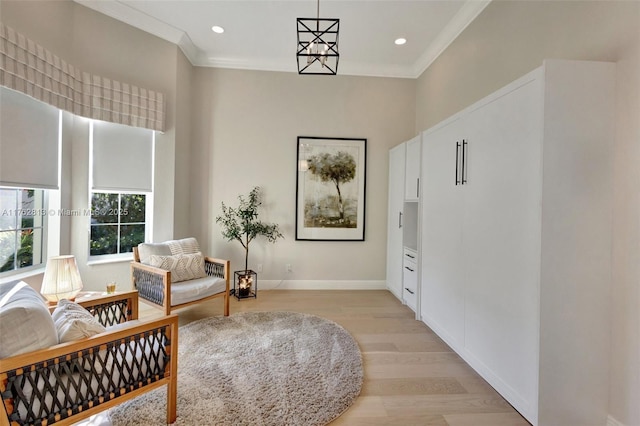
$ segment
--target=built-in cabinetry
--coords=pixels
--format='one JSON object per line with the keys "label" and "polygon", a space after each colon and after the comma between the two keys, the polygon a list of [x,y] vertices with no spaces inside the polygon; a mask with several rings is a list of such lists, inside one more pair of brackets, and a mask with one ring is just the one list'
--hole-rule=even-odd
{"label": "built-in cabinetry", "polygon": [[[420,135],[391,149],[389,153],[389,184],[388,217],[387,270],[387,288],[415,312],[419,312],[419,265],[417,261],[419,248],[418,242],[420,233],[418,227],[419,216],[418,209],[420,169]],[[411,197],[407,198],[409,193]]]}
{"label": "built-in cabinetry", "polygon": [[403,253],[403,300],[412,310],[417,311],[418,284],[417,253],[415,250],[405,247]]}
{"label": "built-in cabinetry", "polygon": [[544,65],[422,134],[422,194],[420,272],[420,317],[534,425],[605,425],[608,402],[609,307],[611,270],[612,147],[614,136],[614,64],[570,61],[545,61]]}
{"label": "built-in cabinetry", "polygon": [[388,290],[392,292],[398,299],[402,300],[402,294],[403,232],[404,189],[405,181],[405,165],[406,147],[404,143],[393,148],[389,152],[388,203],[387,246],[387,257],[386,280]]}
{"label": "built-in cabinetry", "polygon": [[421,142],[421,137],[419,135],[405,143],[406,147],[406,161],[405,184],[405,201],[418,201],[420,188],[420,164]]}

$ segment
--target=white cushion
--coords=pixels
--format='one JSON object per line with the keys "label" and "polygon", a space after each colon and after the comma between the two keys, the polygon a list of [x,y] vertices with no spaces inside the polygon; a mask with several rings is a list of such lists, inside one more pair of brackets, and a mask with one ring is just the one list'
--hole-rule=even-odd
{"label": "white cushion", "polygon": [[106,327],[107,331],[111,332],[116,331],[118,331],[138,325],[142,323],[140,320],[130,320],[122,323],[113,324],[109,326]]}
{"label": "white cushion", "polygon": [[0,358],[7,357],[50,347],[58,343],[57,335],[54,323],[45,301],[36,291],[23,281],[14,281],[0,284]]}
{"label": "white cushion", "polygon": [[141,263],[145,264],[149,264],[149,259],[151,255],[155,255],[168,256],[172,255],[171,249],[167,243],[142,243],[138,245],[138,252]]}
{"label": "white cushion", "polygon": [[173,283],[195,279],[205,277],[204,258],[202,253],[198,252],[193,254],[186,254],[167,256],[150,255],[149,265],[171,271],[171,282]]}
{"label": "white cushion", "polygon": [[168,244],[170,248],[172,255],[191,254],[200,252],[199,244],[194,237],[184,238],[185,239],[167,241],[166,244]]}
{"label": "white cushion", "polygon": [[90,313],[79,305],[64,299],[58,302],[58,306],[55,310],[52,316],[56,318],[54,321],[58,336],[58,342],[61,343],[69,342],[96,335],[105,332],[106,328]]}
{"label": "white cushion", "polygon": [[222,278],[207,276],[206,277],[177,283],[171,285],[171,306],[174,306],[201,299],[208,296],[209,296],[226,291],[226,280]]}
{"label": "white cushion", "polygon": [[54,323],[64,317],[65,313],[69,311],[73,311],[86,312],[85,308],[78,304],[70,301],[66,299],[61,299],[54,310],[51,315]]}

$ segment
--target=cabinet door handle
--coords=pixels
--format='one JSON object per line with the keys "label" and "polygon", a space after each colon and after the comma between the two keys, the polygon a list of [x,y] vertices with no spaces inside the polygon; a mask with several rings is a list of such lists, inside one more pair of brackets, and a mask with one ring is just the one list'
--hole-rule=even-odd
{"label": "cabinet door handle", "polygon": [[406,291],[413,295],[414,293],[415,292],[409,289],[410,288],[405,288]]}
{"label": "cabinet door handle", "polygon": [[465,167],[465,152],[467,149],[468,143],[467,141],[463,139],[462,146],[462,157],[461,176],[462,174],[461,184],[463,185],[467,182],[466,178]]}
{"label": "cabinet door handle", "polygon": [[401,212],[399,212],[398,227],[401,228],[402,228],[402,217],[403,213]]}
{"label": "cabinet door handle", "polygon": [[416,257],[410,254],[406,254],[406,256],[412,259],[413,259],[415,258]]}
{"label": "cabinet door handle", "polygon": [[420,178],[415,179],[417,180],[416,194],[416,198],[419,198],[420,184]]}
{"label": "cabinet door handle", "polygon": [[459,163],[459,155],[460,143],[458,142],[456,142],[456,160],[455,165],[456,163],[455,170],[455,184],[456,186],[460,184],[459,177],[459,171],[458,167]]}
{"label": "cabinet door handle", "polygon": [[405,266],[405,269],[409,270],[410,272],[414,272],[414,269],[412,269],[408,267]]}

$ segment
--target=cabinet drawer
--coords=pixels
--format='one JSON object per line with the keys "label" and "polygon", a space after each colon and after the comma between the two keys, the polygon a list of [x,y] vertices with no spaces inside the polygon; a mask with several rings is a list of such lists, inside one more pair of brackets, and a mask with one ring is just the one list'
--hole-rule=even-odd
{"label": "cabinet drawer", "polygon": [[404,296],[406,305],[413,311],[416,312],[417,306],[417,295],[413,294],[408,294],[406,290],[405,291]]}
{"label": "cabinet drawer", "polygon": [[415,253],[411,250],[405,249],[404,253],[405,255],[403,259],[403,300],[412,310],[416,311],[417,303],[417,280],[418,275],[416,257]]}
{"label": "cabinet drawer", "polygon": [[403,288],[407,289],[414,294],[416,293],[417,289],[417,271],[415,263],[405,262],[403,266]]}
{"label": "cabinet drawer", "polygon": [[403,249],[403,261],[404,263],[409,262],[417,263],[417,253],[415,250],[405,247]]}

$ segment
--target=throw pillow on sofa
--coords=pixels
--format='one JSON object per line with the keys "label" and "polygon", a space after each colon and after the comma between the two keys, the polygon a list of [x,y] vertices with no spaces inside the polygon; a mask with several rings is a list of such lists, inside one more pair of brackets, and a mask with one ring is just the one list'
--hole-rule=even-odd
{"label": "throw pillow on sofa", "polygon": [[55,325],[58,337],[58,342],[61,343],[69,342],[92,336],[106,331],[106,328],[89,312],[81,306],[68,300],[64,299],[59,301],[57,306],[52,315]]}
{"label": "throw pillow on sofa", "polygon": [[7,357],[50,347],[59,343],[54,322],[45,301],[39,293],[23,281],[14,281],[0,284],[0,358]]}

